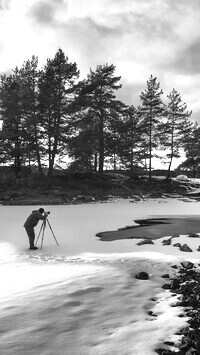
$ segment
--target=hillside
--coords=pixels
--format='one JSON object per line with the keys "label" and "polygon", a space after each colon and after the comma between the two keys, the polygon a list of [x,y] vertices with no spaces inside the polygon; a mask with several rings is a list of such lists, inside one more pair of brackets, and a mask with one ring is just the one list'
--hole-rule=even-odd
{"label": "hillside", "polygon": [[85,172],[81,173],[75,173],[64,176],[58,175],[53,177],[50,185],[46,179],[42,180],[37,176],[34,177],[20,178],[9,184],[5,182],[0,184],[0,203],[7,205],[37,205],[83,203],[99,201],[104,201],[113,197],[131,198],[136,201],[142,198],[152,198],[162,197],[164,193],[173,196],[179,194],[184,195],[193,188],[200,186],[199,182],[175,180],[168,181],[163,177],[153,177],[151,182],[146,176],[129,177],[123,174],[111,173],[100,174],[92,172]]}

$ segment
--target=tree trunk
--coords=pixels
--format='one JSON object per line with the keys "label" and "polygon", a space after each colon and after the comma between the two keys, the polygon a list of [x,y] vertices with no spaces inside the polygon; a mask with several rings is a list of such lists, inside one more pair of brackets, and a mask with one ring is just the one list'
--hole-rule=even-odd
{"label": "tree trunk", "polygon": [[131,174],[133,174],[133,147],[131,147],[131,153],[130,162],[130,166]]}
{"label": "tree trunk", "polygon": [[152,176],[152,170],[151,172],[152,168],[152,113],[150,109],[150,123],[149,132],[150,136],[149,143],[149,180],[151,180]]}
{"label": "tree trunk", "polygon": [[171,170],[172,158],[172,154],[170,160],[170,161],[167,174],[167,180],[170,180],[171,174]]}
{"label": "tree trunk", "polygon": [[169,167],[168,166],[167,180],[170,180],[171,174],[171,168],[172,162],[174,151],[174,113],[173,116],[172,130],[171,145],[171,153]]}
{"label": "tree trunk", "polygon": [[48,175],[50,179],[51,179],[53,175],[53,171],[55,159],[57,152],[58,145],[59,141],[59,137],[61,120],[61,79],[62,81],[61,77],[60,68],[59,66],[59,86],[58,97],[59,99],[57,105],[58,112],[57,114],[53,113],[55,114],[54,123],[54,130],[53,135],[54,139],[52,152],[51,155],[51,159],[49,167]]}
{"label": "tree trunk", "polygon": [[193,178],[196,178],[196,165],[193,165]]}
{"label": "tree trunk", "polygon": [[14,167],[16,178],[17,178],[21,170],[21,166],[20,151],[19,142],[18,139],[15,143],[15,152],[16,150],[14,162]]}
{"label": "tree trunk", "polygon": [[116,156],[114,153],[113,160],[113,164],[114,172],[118,171],[117,170],[116,163]]}
{"label": "tree trunk", "polygon": [[99,132],[99,173],[102,174],[103,174],[104,162],[104,140],[103,123],[103,116],[101,113],[100,117]]}
{"label": "tree trunk", "polygon": [[98,161],[98,157],[97,152],[95,152],[94,159],[94,171],[96,172],[97,171]]}
{"label": "tree trunk", "polygon": [[34,75],[32,91],[33,95],[33,125],[34,135],[36,150],[36,156],[38,167],[39,174],[43,179],[43,171],[41,163],[40,150],[39,144],[38,141],[38,133],[37,120],[36,107],[35,86],[35,77]]}

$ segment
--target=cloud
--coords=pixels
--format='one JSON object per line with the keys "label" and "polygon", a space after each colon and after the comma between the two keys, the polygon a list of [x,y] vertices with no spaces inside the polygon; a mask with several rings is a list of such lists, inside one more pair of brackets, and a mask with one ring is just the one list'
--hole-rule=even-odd
{"label": "cloud", "polygon": [[200,124],[200,109],[198,110],[197,110],[193,112],[192,113],[191,118],[193,122],[198,122],[196,123]]}
{"label": "cloud", "polygon": [[120,100],[128,105],[134,105],[136,108],[140,103],[140,96],[141,92],[145,89],[145,86],[146,82],[145,82],[141,84],[140,82],[130,83],[127,82],[122,80],[122,84],[123,84],[122,88],[116,93],[116,95]]}
{"label": "cloud", "polygon": [[179,13],[187,11],[192,12],[200,8],[200,5],[199,0],[194,0],[190,1],[186,0],[179,0],[173,1],[169,0],[165,0],[167,5],[169,9],[169,10],[179,12]]}
{"label": "cloud", "polygon": [[200,40],[198,37],[196,40],[191,43],[187,46],[180,49],[173,63],[171,63],[172,69],[181,73],[189,75],[200,74]]}
{"label": "cloud", "polygon": [[10,4],[11,0],[0,0],[0,10],[4,10],[9,9]]}
{"label": "cloud", "polygon": [[54,24],[56,12],[59,7],[64,4],[64,0],[52,0],[50,1],[38,1],[40,2],[34,4],[28,12],[29,17],[33,18],[36,22],[43,25],[50,24]]}
{"label": "cloud", "polygon": [[59,38],[63,37],[69,49],[70,43],[77,52],[81,52],[82,56],[87,56],[88,61],[92,66],[101,62],[110,61],[116,64],[121,61],[122,62],[147,61],[150,66],[153,58],[154,60],[167,50],[166,46],[161,52],[160,48],[164,41],[174,41],[172,28],[169,22],[163,20],[155,21],[142,14],[130,12],[125,14],[123,13],[105,15],[103,18],[93,16],[81,17],[74,17],[65,22],[58,20],[55,26],[59,32]]}
{"label": "cloud", "polygon": [[[65,51],[70,61],[76,61],[82,77],[86,76],[91,67],[94,71],[98,64],[114,64],[116,68],[116,75],[121,75],[125,85],[119,92],[120,97],[125,103],[137,105],[139,95],[145,88],[147,79],[152,75],[156,76],[161,83],[161,87],[166,95],[174,87],[183,95],[190,108],[199,112],[200,108],[198,104],[200,87],[200,59],[200,31],[199,20],[200,0],[150,0],[50,0],[11,0],[10,8],[1,19],[0,27],[1,33],[5,34],[2,38],[2,44],[6,47],[1,54],[1,69],[4,61],[5,67],[18,65],[33,54],[38,55],[42,66],[47,57],[53,57],[59,47]],[[0,0],[0,10],[5,8],[10,2],[6,0]],[[16,53],[15,57],[11,56],[14,51]],[[194,78],[198,77],[198,81]]]}

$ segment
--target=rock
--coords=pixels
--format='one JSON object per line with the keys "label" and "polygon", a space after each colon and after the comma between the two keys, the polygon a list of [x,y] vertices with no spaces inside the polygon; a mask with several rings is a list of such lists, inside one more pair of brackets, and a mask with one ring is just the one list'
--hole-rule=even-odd
{"label": "rock", "polygon": [[137,202],[141,201],[141,197],[140,196],[136,196],[135,195],[131,196],[132,200],[129,201],[131,202]]}
{"label": "rock", "polygon": [[78,194],[77,199],[82,202],[87,202],[85,203],[90,202],[95,200],[92,199],[94,198],[88,195],[79,195]]}
{"label": "rock", "polygon": [[175,345],[174,342],[170,341],[165,341],[164,344],[170,346],[174,346]]}
{"label": "rock", "polygon": [[135,277],[136,279],[147,280],[149,279],[149,274],[145,272],[139,272],[139,273],[135,275]]}
{"label": "rock", "polygon": [[174,354],[170,351],[163,349],[159,349],[161,348],[155,350],[158,355],[171,355]]}
{"label": "rock", "polygon": [[200,293],[200,286],[197,286],[193,289],[194,293],[195,293],[199,295]]}
{"label": "rock", "polygon": [[189,178],[185,175],[178,175],[176,178],[176,180],[187,181],[189,181]]}
{"label": "rock", "polygon": [[162,241],[163,246],[166,245],[171,245],[171,238],[167,239]]}
{"label": "rock", "polygon": [[137,243],[137,245],[142,246],[140,245],[150,244],[154,244],[154,242],[150,239],[146,239],[142,241]]}
{"label": "rock", "polygon": [[197,249],[197,251],[200,251],[200,245]]}
{"label": "rock", "polygon": [[173,238],[175,238],[179,237],[181,236],[177,233],[176,233],[172,234],[171,240]]}
{"label": "rock", "polygon": [[192,252],[192,250],[187,244],[183,244],[180,248],[181,251],[186,252]]}
{"label": "rock", "polygon": [[196,354],[197,355],[198,354],[197,350],[196,350],[192,347],[184,354],[187,355],[195,355]]}
{"label": "rock", "polygon": [[153,317],[157,317],[157,313],[156,315],[153,311],[150,310],[148,313],[148,315],[152,316]]}
{"label": "rock", "polygon": [[147,196],[150,198],[162,198],[163,197],[162,193],[158,192],[153,192]]}
{"label": "rock", "polygon": [[194,233],[190,233],[188,236],[188,237],[193,238],[199,238],[200,236],[198,234]]}
{"label": "rock", "polygon": [[172,245],[175,247],[181,247],[181,244],[180,243],[176,243]]}
{"label": "rock", "polygon": [[182,262],[181,263],[182,267],[186,269],[191,269],[195,266],[194,265],[192,262],[188,261],[184,261]]}
{"label": "rock", "polygon": [[164,289],[170,289],[171,287],[171,285],[169,284],[165,284],[161,287]]}
{"label": "rock", "polygon": [[172,280],[171,285],[171,289],[174,290],[181,288],[180,287],[180,280],[177,278],[176,278]]}
{"label": "rock", "polygon": [[169,278],[171,276],[169,274],[166,274],[162,275],[162,278]]}
{"label": "rock", "polygon": [[176,265],[172,265],[171,268],[178,269],[178,266]]}

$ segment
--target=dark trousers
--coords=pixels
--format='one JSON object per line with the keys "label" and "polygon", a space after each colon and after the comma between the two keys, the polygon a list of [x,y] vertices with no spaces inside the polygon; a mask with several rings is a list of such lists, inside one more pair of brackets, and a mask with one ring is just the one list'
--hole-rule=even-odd
{"label": "dark trousers", "polygon": [[27,233],[29,239],[30,247],[33,247],[34,245],[35,235],[34,228],[30,228],[29,226],[29,228],[25,227],[25,229]]}

